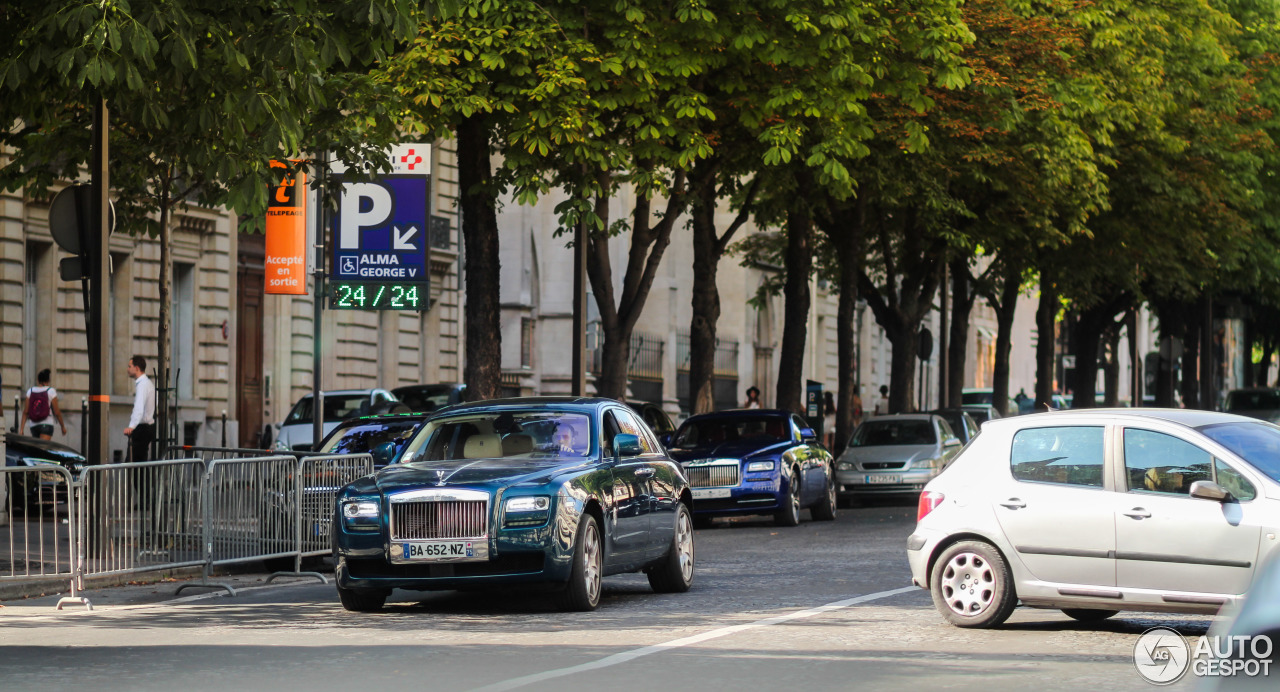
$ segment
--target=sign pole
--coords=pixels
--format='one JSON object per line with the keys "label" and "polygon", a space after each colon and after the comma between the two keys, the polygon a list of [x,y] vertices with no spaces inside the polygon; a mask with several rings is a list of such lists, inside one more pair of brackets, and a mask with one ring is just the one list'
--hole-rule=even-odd
{"label": "sign pole", "polygon": [[325,273],[324,267],[325,257],[324,237],[327,228],[325,196],[327,185],[329,160],[328,151],[321,152],[318,174],[316,216],[313,321],[313,444],[313,449],[318,447],[323,436],[323,393],[321,389],[322,365],[321,347],[322,343],[322,321]]}
{"label": "sign pole", "polygon": [[86,255],[89,260],[89,294],[90,298],[87,340],[89,355],[89,428],[87,461],[91,464],[105,463],[109,455],[109,404],[108,385],[111,365],[104,341],[107,312],[106,296],[110,270],[109,237],[110,231],[109,218],[108,121],[108,109],[104,98],[99,96],[95,104],[92,134],[92,149],[91,170],[93,230]]}

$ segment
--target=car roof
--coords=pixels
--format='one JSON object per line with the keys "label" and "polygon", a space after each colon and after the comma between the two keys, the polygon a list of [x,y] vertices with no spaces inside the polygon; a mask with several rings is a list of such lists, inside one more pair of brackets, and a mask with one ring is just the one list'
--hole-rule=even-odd
{"label": "car roof", "polygon": [[895,414],[875,416],[870,417],[864,420],[864,424],[868,422],[879,421],[923,420],[927,421],[931,420],[935,414],[931,413],[904,413],[902,414]]}
{"label": "car roof", "polygon": [[[354,395],[363,394],[367,395],[377,391],[386,391],[379,388],[370,388],[368,389],[354,389],[332,390],[326,390],[320,393],[325,396],[338,395]],[[312,393],[308,393],[300,397],[303,399],[312,397]]]}
{"label": "car roof", "polygon": [[537,397],[521,397],[485,400],[460,403],[440,408],[432,412],[432,416],[447,413],[451,414],[465,411],[504,408],[525,408],[541,406],[549,407],[580,408],[596,407],[607,404],[624,405],[613,399],[597,397],[555,396],[539,396]]}
{"label": "car roof", "polygon": [[391,390],[393,393],[403,391],[407,391],[425,389],[454,389],[466,387],[464,383],[434,383],[432,384],[423,384],[407,385],[396,387]]}
{"label": "car roof", "polygon": [[763,415],[770,416],[783,416],[790,417],[792,414],[788,411],[780,409],[729,409],[719,411],[697,414],[686,419],[686,422],[693,420],[705,420],[719,418],[733,418],[746,415],[757,416]]}
{"label": "car roof", "polygon": [[345,419],[341,421],[340,426],[347,426],[360,423],[400,420],[426,419],[432,416],[436,412],[402,412],[400,413],[384,413],[367,415],[358,417]]}
{"label": "car roof", "polygon": [[995,425],[997,429],[1009,426],[1021,426],[1051,422],[1061,422],[1079,418],[1108,417],[1121,421],[1138,422],[1146,420],[1160,420],[1193,428],[1220,423],[1243,422],[1258,423],[1256,419],[1227,413],[1189,409],[1142,408],[1086,408],[1027,414],[1019,416],[992,420],[984,424],[984,428]]}

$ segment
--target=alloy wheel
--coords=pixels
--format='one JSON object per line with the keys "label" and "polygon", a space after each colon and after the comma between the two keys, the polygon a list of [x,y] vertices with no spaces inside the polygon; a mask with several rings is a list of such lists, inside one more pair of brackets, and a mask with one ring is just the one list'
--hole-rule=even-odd
{"label": "alloy wheel", "polygon": [[582,546],[583,556],[583,576],[585,589],[590,603],[596,603],[599,598],[601,587],[601,555],[599,533],[593,524],[585,533]]}
{"label": "alloy wheel", "polygon": [[677,528],[676,544],[681,573],[686,584],[692,581],[694,568],[694,554],[693,531],[690,519],[686,512],[680,512]]}

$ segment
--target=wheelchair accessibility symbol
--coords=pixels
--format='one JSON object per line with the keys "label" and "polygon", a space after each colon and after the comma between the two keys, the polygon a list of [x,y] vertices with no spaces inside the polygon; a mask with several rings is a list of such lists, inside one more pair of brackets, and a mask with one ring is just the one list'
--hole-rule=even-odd
{"label": "wheelchair accessibility symbol", "polygon": [[358,274],[357,265],[355,257],[343,257],[341,265],[341,273],[346,274]]}

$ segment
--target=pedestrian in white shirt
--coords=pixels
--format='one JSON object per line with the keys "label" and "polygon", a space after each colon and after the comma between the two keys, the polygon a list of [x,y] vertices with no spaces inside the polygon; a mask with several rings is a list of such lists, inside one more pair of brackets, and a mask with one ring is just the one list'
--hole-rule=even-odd
{"label": "pedestrian in white shirt", "polygon": [[128,461],[134,462],[151,460],[150,447],[155,438],[154,422],[155,410],[155,386],[145,374],[146,361],[143,357],[135,355],[130,360],[127,366],[127,374],[135,380],[135,390],[134,403],[128,427],[123,430],[124,434],[130,438],[130,457]]}

